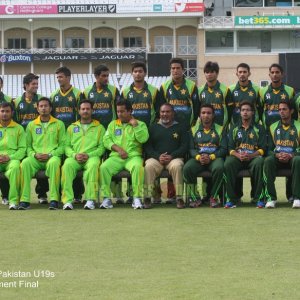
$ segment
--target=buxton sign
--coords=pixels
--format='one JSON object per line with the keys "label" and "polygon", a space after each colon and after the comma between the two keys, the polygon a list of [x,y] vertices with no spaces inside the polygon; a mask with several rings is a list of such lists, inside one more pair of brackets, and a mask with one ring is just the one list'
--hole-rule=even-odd
{"label": "buxton sign", "polygon": [[32,62],[32,55],[30,54],[0,54],[0,62],[3,63],[28,63]]}

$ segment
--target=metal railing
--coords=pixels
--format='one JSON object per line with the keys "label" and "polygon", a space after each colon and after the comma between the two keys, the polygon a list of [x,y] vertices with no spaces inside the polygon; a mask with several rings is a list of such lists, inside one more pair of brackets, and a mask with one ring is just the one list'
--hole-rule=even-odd
{"label": "metal railing", "polygon": [[233,28],[234,26],[234,19],[231,15],[230,17],[224,16],[220,16],[216,17],[203,17],[202,20],[199,25],[199,28],[225,28],[223,27],[229,28]]}
{"label": "metal railing", "polygon": [[134,48],[47,48],[49,49],[41,48],[17,49],[2,49],[2,54],[66,54],[87,53],[146,53],[148,48],[144,47],[136,47]]}

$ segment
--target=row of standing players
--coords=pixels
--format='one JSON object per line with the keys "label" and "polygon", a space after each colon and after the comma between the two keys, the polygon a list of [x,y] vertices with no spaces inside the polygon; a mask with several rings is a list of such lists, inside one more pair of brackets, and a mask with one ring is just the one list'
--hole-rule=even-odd
{"label": "row of standing players", "polygon": [[[238,82],[228,88],[218,81],[219,67],[217,63],[209,62],[204,66],[204,72],[206,79],[206,83],[198,89],[193,81],[186,79],[183,74],[184,70],[183,61],[174,57],[170,62],[171,79],[162,84],[160,91],[145,82],[145,78],[147,71],[144,63],[137,62],[132,65],[133,82],[131,86],[123,88],[121,95],[116,88],[108,83],[109,69],[103,65],[96,67],[94,71],[96,82],[82,92],[70,84],[71,74],[70,70],[64,66],[56,71],[57,79],[60,87],[50,95],[53,107],[52,112],[53,116],[63,121],[66,127],[73,123],[78,117],[78,104],[81,99],[89,99],[94,102],[93,113],[93,119],[99,120],[106,129],[110,121],[116,119],[116,103],[119,98],[129,100],[132,105],[134,118],[145,122],[148,127],[158,116],[159,107],[166,102],[172,105],[176,114],[176,120],[189,130],[197,122],[201,104],[208,103],[214,107],[214,122],[227,130],[228,124],[237,124],[240,119],[239,105],[241,101],[246,100],[252,103],[256,109],[255,119],[262,122],[267,128],[275,121],[279,120],[279,103],[283,100],[291,102],[298,112],[299,100],[295,96],[293,88],[283,84],[282,80],[284,75],[282,67],[276,63],[269,67],[269,74],[271,81],[270,85],[260,89],[249,80],[250,72],[249,66],[244,63],[238,65],[236,74],[238,78]],[[33,74],[27,74],[23,79],[25,93],[13,100],[15,108],[15,120],[25,128],[29,122],[37,118],[38,114],[36,108],[37,101],[41,96],[37,94],[38,84],[38,77]],[[8,97],[2,94],[2,101],[9,101]]]}

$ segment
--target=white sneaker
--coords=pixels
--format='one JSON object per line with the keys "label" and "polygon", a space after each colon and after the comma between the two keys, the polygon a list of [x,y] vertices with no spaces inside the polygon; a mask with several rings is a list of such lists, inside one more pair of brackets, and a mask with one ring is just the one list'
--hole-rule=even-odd
{"label": "white sneaker", "polygon": [[17,210],[18,209],[18,205],[14,204],[10,204],[9,206],[9,210]]}
{"label": "white sneaker", "polygon": [[84,209],[91,210],[95,209],[95,205],[93,200],[87,200],[86,204],[84,205]]}
{"label": "white sneaker", "polygon": [[64,203],[63,210],[73,210],[73,206],[72,203],[66,203],[65,205]]}
{"label": "white sneaker", "polygon": [[138,198],[134,198],[132,205],[133,208],[136,209],[142,209],[143,207],[143,206],[140,199]]}
{"label": "white sneaker", "polygon": [[9,203],[8,199],[6,198],[2,198],[2,204],[4,205],[8,205]]}
{"label": "white sneaker", "polygon": [[274,208],[275,208],[276,204],[276,201],[273,200],[271,201],[266,202],[265,208],[271,208],[269,209]]}
{"label": "white sneaker", "polygon": [[298,199],[294,199],[292,208],[300,208],[300,200]]}
{"label": "white sneaker", "polygon": [[38,203],[41,204],[48,204],[48,202],[47,198],[41,197],[42,198],[38,198]]}
{"label": "white sneaker", "polygon": [[104,198],[103,202],[100,204],[99,208],[102,209],[109,209],[113,208],[113,205],[111,199],[107,198]]}

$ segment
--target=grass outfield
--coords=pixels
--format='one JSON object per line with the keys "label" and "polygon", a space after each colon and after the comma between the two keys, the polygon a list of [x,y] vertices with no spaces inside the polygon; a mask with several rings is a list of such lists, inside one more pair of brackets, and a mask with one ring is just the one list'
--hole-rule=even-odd
{"label": "grass outfield", "polygon": [[[240,208],[228,210],[207,208],[178,210],[174,207],[162,205],[150,210],[139,210],[135,211],[127,206],[117,206],[111,210],[102,210],[86,211],[77,206],[74,211],[49,211],[46,206],[33,204],[30,211],[9,211],[7,207],[0,205],[1,233],[1,250],[0,285],[15,280],[17,287],[20,281],[38,281],[38,288],[13,287],[7,288],[0,286],[0,299],[154,299],[299,299],[299,279],[300,261],[298,257],[300,246],[300,237],[299,230],[300,210],[293,210],[284,198],[284,182],[280,178],[279,183],[281,204],[275,210],[256,209],[247,202]],[[2,275],[7,271],[22,272],[30,272],[32,277],[22,278],[6,278]],[[41,277],[48,270],[55,273],[53,278]],[[245,190],[249,187],[247,180]]]}

